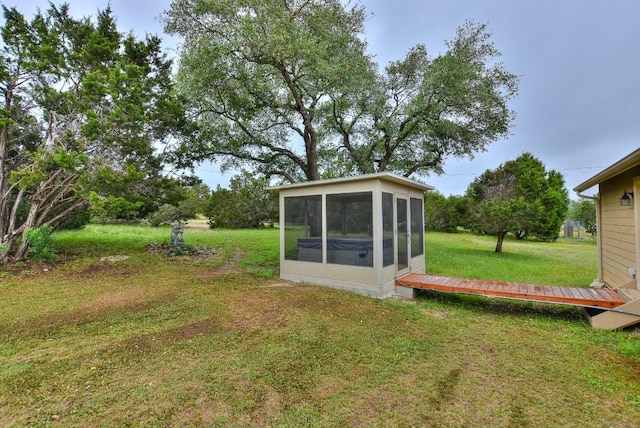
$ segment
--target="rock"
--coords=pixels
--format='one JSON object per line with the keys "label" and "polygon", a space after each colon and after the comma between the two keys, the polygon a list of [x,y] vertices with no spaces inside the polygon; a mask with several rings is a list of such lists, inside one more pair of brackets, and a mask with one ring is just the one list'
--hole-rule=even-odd
{"label": "rock", "polygon": [[123,255],[115,255],[111,256],[100,257],[100,262],[115,262],[125,260],[129,258],[129,256]]}

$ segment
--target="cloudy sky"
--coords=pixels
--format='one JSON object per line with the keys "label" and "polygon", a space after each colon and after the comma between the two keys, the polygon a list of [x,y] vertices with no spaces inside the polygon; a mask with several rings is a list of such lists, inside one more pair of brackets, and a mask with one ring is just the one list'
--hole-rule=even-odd
{"label": "cloudy sky", "polygon": [[[422,42],[432,56],[445,52],[444,41],[454,38],[456,28],[469,19],[487,24],[496,48],[502,52],[502,62],[509,71],[521,77],[519,96],[509,104],[517,115],[509,138],[495,142],[472,160],[449,159],[444,175],[427,177],[426,181],[444,194],[462,194],[476,176],[528,151],[543,161],[548,168],[559,170],[565,176],[567,188],[572,189],[598,172],[640,147],[640,2],[636,0],[405,0],[362,0],[369,14],[365,36],[369,44],[369,51],[381,65],[403,58],[410,47]],[[159,16],[170,6],[170,0],[110,0],[120,31],[133,31],[142,37],[145,33],[163,34]],[[97,10],[105,8],[109,0],[69,0],[74,16],[95,16]],[[28,18],[39,8],[46,9],[48,0],[0,0],[6,6],[15,6]],[[210,186],[227,185],[229,176],[221,176],[215,164],[201,167],[198,172]],[[167,45],[176,45],[174,40],[167,40]]]}

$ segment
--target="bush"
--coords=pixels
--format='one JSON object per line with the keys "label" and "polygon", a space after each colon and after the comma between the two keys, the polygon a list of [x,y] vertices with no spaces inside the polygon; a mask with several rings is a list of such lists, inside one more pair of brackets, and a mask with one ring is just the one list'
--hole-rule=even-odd
{"label": "bush", "polygon": [[66,230],[78,230],[84,228],[91,220],[91,216],[88,210],[73,214],[64,220],[57,229]]}
{"label": "bush", "polygon": [[212,192],[205,205],[203,214],[208,217],[210,228],[220,227],[237,228],[257,228],[267,224],[274,224],[278,219],[278,193],[267,190],[268,182],[265,178],[255,177],[246,171],[241,174],[232,178],[230,182],[230,189],[225,189],[218,186],[216,190]]}
{"label": "bush", "polygon": [[53,241],[51,237],[51,234],[53,230],[49,225],[45,224],[37,228],[30,228],[25,230],[23,237],[29,244],[29,255],[34,258],[49,261],[53,260],[57,255],[53,247]]}
{"label": "bush", "polygon": [[197,253],[197,249],[193,245],[185,244],[183,245],[172,245],[166,250],[165,255],[169,256],[193,255]]}
{"label": "bush", "polygon": [[181,206],[174,206],[167,204],[160,207],[157,211],[147,216],[145,222],[154,227],[157,227],[163,225],[170,225],[179,222],[187,221],[196,217],[195,206],[184,204],[179,205]]}
{"label": "bush", "polygon": [[430,191],[425,194],[425,230],[452,233],[458,232],[458,228],[464,227],[468,209],[468,203],[463,196],[450,195],[448,198],[436,191]]}

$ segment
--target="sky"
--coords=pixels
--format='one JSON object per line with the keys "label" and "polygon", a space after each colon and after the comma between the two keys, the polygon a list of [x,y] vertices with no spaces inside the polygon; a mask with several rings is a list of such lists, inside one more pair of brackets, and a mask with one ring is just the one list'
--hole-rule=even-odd
{"label": "sky", "polygon": [[[495,46],[502,54],[500,60],[508,71],[520,76],[519,94],[508,106],[517,113],[509,137],[496,141],[472,159],[448,159],[442,176],[419,177],[445,195],[461,195],[478,175],[526,152],[532,153],[549,168],[563,173],[571,198],[577,199],[572,189],[640,147],[640,1],[634,0],[361,0],[368,13],[365,36],[369,50],[381,66],[404,57],[410,48],[423,43],[432,57],[445,52],[445,41],[454,39],[456,29],[469,19],[486,25]],[[164,36],[160,17],[170,6],[170,0],[111,0],[110,4],[120,31],[132,31],[141,37],[148,33],[163,36],[171,55],[180,39]],[[95,16],[98,9],[105,9],[109,0],[68,0],[73,16]],[[212,188],[219,184],[225,187],[233,174],[222,175],[215,164],[200,166],[195,172]],[[6,6],[16,6],[25,17],[31,18],[38,8],[46,9],[49,2],[44,0],[0,0]]]}

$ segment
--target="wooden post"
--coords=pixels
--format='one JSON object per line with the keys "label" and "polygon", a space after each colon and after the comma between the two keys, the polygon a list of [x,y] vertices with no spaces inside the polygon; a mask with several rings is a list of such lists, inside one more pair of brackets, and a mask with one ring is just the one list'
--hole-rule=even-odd
{"label": "wooden post", "polygon": [[573,221],[571,220],[565,220],[564,223],[564,237],[567,238],[573,238]]}

